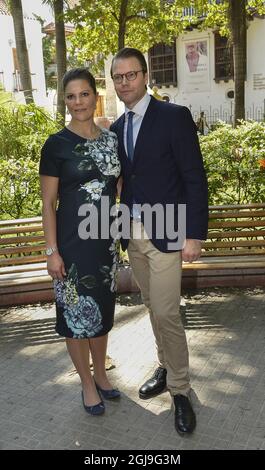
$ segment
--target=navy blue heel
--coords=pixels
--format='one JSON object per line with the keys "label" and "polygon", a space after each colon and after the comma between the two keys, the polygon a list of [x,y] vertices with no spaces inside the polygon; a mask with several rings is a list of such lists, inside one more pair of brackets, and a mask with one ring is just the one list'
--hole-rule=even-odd
{"label": "navy blue heel", "polygon": [[83,390],[81,393],[83,406],[84,406],[85,411],[91,415],[95,416],[103,414],[105,411],[105,406],[103,402],[104,401],[102,401],[95,405],[91,406],[86,405],[85,406]]}
{"label": "navy blue heel", "polygon": [[105,389],[100,388],[98,384],[96,384],[96,387],[98,391],[104,399],[109,400],[117,399],[120,398],[121,394],[119,390],[117,389],[103,390]]}

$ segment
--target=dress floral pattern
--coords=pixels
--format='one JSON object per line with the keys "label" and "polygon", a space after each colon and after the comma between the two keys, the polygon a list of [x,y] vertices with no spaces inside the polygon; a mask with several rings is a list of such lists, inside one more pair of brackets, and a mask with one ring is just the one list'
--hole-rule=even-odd
{"label": "dress floral pattern", "polygon": [[[120,165],[117,154],[117,139],[115,134],[103,128],[97,139],[86,140],[66,128],[56,134],[49,137],[42,149],[40,165],[40,174],[59,177],[59,203],[57,211],[57,240],[59,252],[65,263],[66,275],[63,281],[55,280],[54,284],[56,307],[56,330],[61,336],[76,338],[87,338],[105,335],[112,328],[114,313],[117,269],[119,242],[111,237],[92,239],[83,239],[79,237],[78,227],[80,223],[80,217],[78,211],[81,205],[88,204],[96,206],[99,220],[101,215],[101,196],[109,196],[109,209],[115,204],[117,178],[120,173]],[[109,226],[114,222],[115,216],[111,215],[109,210]]]}

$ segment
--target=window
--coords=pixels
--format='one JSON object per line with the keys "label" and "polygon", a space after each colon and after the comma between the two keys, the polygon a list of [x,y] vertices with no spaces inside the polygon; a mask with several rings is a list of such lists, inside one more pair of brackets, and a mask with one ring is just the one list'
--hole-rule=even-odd
{"label": "window", "polygon": [[219,33],[215,33],[215,81],[219,81],[221,80],[228,81],[229,79],[233,79],[234,74],[233,63],[233,50],[232,46],[228,43],[228,39],[226,37],[222,37]]}
{"label": "window", "polygon": [[163,44],[158,44],[149,49],[148,57],[149,55],[149,63],[150,81],[151,85],[156,85],[160,86],[165,85],[169,86],[170,85],[177,86],[176,56],[176,48],[175,44],[170,46]]}

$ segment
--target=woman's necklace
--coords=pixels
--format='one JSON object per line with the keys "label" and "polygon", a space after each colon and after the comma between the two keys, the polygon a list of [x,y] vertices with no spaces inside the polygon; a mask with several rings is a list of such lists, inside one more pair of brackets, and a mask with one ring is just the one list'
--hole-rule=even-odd
{"label": "woman's necklace", "polygon": [[95,124],[95,126],[92,131],[91,136],[87,137],[86,137],[89,141],[90,139],[92,140],[97,139],[101,133],[101,128],[99,127]]}
{"label": "woman's necklace", "polygon": [[92,130],[90,134],[90,135],[85,134],[72,128],[71,124],[67,126],[68,129],[76,134],[81,137],[88,140],[94,140],[98,138],[101,133],[101,128],[99,127],[95,124],[95,125]]}

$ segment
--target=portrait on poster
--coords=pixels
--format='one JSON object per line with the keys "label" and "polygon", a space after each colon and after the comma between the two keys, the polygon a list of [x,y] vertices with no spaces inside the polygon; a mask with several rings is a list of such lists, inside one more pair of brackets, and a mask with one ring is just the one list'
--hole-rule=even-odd
{"label": "portrait on poster", "polygon": [[203,38],[199,40],[193,40],[183,41],[184,55],[185,81],[185,91],[205,91],[209,90],[209,43],[208,38]]}

